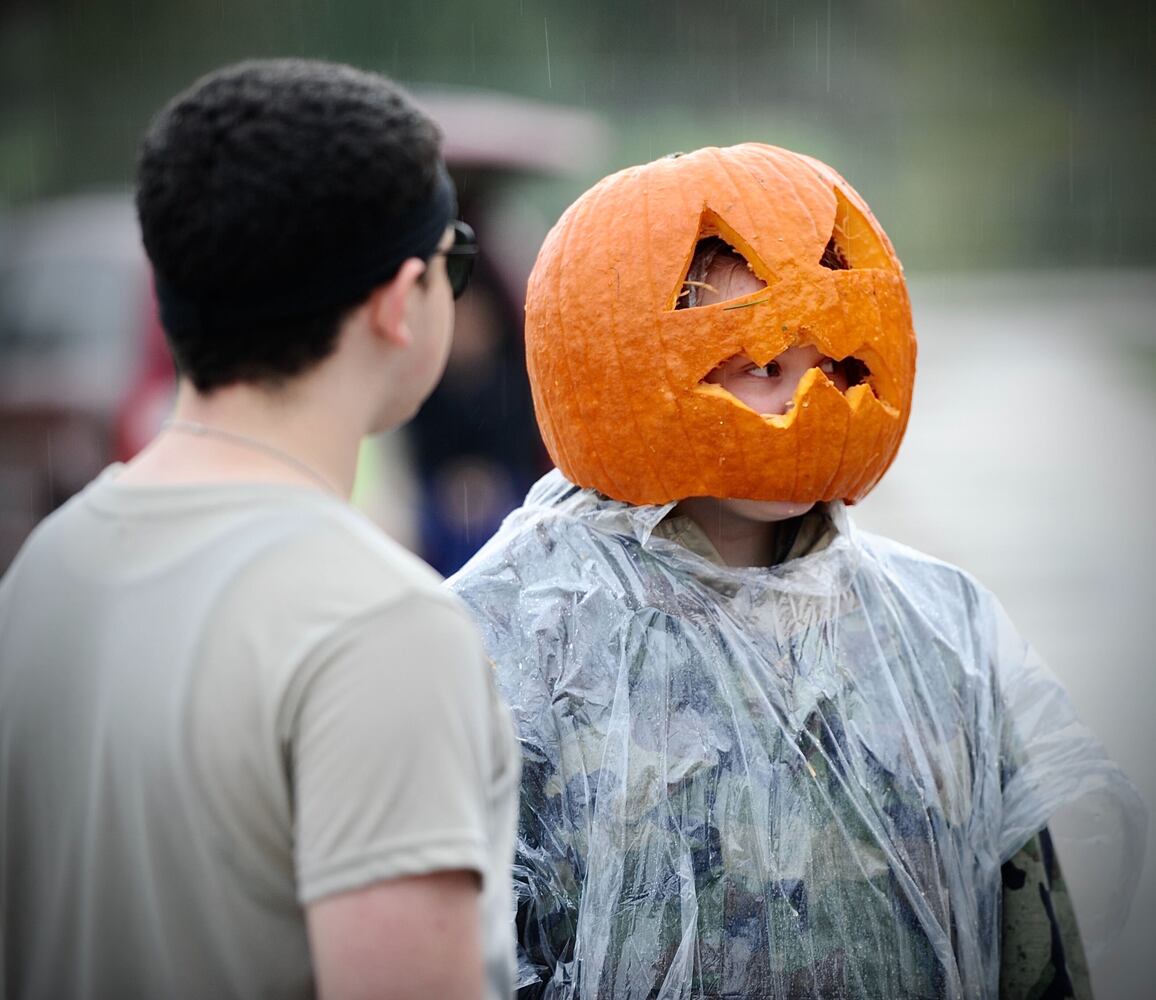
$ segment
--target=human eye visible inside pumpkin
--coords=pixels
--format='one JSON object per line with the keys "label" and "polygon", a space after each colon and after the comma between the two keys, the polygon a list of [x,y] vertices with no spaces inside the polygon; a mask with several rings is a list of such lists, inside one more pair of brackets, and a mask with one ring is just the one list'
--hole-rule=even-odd
{"label": "human eye visible inside pumpkin", "polygon": [[776,361],[772,361],[763,366],[757,366],[752,364],[745,366],[742,373],[756,379],[778,379],[782,374],[780,365]]}

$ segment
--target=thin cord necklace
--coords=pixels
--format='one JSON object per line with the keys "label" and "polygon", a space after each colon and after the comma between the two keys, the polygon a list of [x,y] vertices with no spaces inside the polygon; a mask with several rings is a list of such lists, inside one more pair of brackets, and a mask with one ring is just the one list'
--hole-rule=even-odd
{"label": "thin cord necklace", "polygon": [[309,465],[285,451],[270,444],[243,434],[211,426],[197,421],[170,419],[161,424],[162,430],[185,433],[198,437],[209,437],[216,438],[257,451],[278,460],[308,477],[327,491],[340,498],[341,492],[326,477]]}

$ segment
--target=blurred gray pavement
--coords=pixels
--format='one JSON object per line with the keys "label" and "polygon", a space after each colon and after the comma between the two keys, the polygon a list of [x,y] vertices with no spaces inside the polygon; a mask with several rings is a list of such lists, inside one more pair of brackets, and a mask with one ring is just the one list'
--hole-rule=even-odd
{"label": "blurred gray pavement", "polygon": [[[883,481],[854,512],[859,526],[892,537],[968,569],[1000,597],[1017,626],[1066,684],[1079,711],[1131,777],[1152,814],[1156,806],[1156,518],[1156,272],[1076,272],[972,276],[915,276],[911,283],[920,354],[913,416],[898,459]],[[1149,825],[1147,856],[1130,918],[1121,937],[1091,963],[1098,1000],[1129,1000],[1156,996],[1156,824]],[[1094,873],[1068,868],[1075,890]]]}

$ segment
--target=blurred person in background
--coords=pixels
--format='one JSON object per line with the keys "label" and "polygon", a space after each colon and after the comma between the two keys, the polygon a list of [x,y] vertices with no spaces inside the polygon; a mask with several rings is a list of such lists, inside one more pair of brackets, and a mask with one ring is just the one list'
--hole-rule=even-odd
{"label": "blurred person in background", "polygon": [[434,573],[347,506],[361,438],[409,420],[444,370],[453,324],[453,299],[464,287],[475,248],[468,228],[454,222],[456,197],[440,156],[438,128],[386,79],[347,67],[304,60],[244,63],[207,76],[161,111],[145,138],[138,167],[137,207],[180,382],[174,417],[130,464],[110,468],[33,532],[0,584],[0,967],[5,997],[504,997],[512,987],[508,870],[519,765],[476,633]]}
{"label": "blurred person in background", "polygon": [[407,429],[422,499],[419,505],[420,552],[438,571],[449,575],[461,566],[486,540],[544,470],[545,454],[537,430],[525,368],[521,323],[492,268],[480,259],[469,289],[457,306],[455,333],[445,375]]}
{"label": "blurred person in background", "polygon": [[[458,192],[460,217],[476,230],[481,246],[470,285],[459,302],[446,374],[410,424],[365,440],[351,501],[394,538],[445,573],[455,570],[495,528],[547,464],[532,414],[522,346],[523,295],[533,251],[547,228],[526,186],[573,172],[602,156],[607,136],[598,116],[570,107],[547,105],[490,91],[422,87],[415,94],[443,130],[443,156]],[[152,439],[174,404],[175,377],[156,309],[151,278],[130,197],[118,193],[60,198],[24,207],[14,218],[8,254],[0,253],[0,573],[9,563],[33,526],[113,461],[128,461]]]}
{"label": "blurred person in background", "polygon": [[[402,434],[406,461],[382,462],[378,472],[372,466],[382,453],[367,450],[354,498],[444,574],[454,572],[496,528],[549,463],[537,429],[525,367],[523,335],[525,283],[534,254],[549,224],[529,199],[525,181],[580,173],[600,162],[609,142],[602,118],[583,109],[541,103],[490,91],[428,88],[418,92],[446,132],[445,155],[459,192],[461,217],[477,230],[482,244],[470,286],[457,305],[455,335],[444,377]],[[388,483],[387,496],[397,496],[396,484],[407,477],[413,499],[406,509],[372,500],[373,483]]]}

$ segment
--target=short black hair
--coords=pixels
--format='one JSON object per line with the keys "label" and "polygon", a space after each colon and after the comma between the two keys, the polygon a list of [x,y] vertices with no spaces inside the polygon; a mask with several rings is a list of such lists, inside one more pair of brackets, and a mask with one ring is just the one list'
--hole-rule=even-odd
{"label": "short black hair", "polygon": [[[257,290],[291,288],[308,277],[316,264],[349,253],[362,254],[435,187],[441,162],[439,129],[405,93],[384,77],[343,65],[311,60],[266,60],[244,62],[213,72],[173,99],[157,116],[144,137],[138,162],[136,200],[144,245],[158,277],[188,300],[244,301]],[[337,307],[221,329],[165,318],[166,334],[178,369],[203,393],[241,380],[275,385],[310,368],[331,353],[343,318],[357,301]]]}

